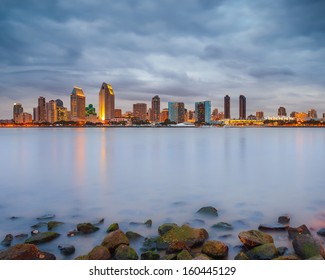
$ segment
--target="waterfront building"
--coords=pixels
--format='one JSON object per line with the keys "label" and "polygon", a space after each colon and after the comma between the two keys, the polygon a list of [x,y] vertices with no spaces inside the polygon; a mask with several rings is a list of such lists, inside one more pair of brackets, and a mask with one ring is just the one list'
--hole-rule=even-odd
{"label": "waterfront building", "polygon": [[23,108],[21,103],[14,103],[13,108],[13,119],[15,123],[21,123],[20,120],[20,116],[23,112]]}
{"label": "waterfront building", "polygon": [[168,113],[168,108],[165,108],[161,111],[160,116],[160,122],[165,122],[165,120],[169,118]]}
{"label": "waterfront building", "polygon": [[160,116],[160,97],[157,95],[152,98],[152,103],[151,110],[152,108],[151,115],[151,121],[154,122],[159,122]]}
{"label": "waterfront building", "polygon": [[323,113],[323,119],[325,119],[325,113]]}
{"label": "waterfront building", "polygon": [[44,97],[40,96],[38,99],[38,120],[37,118],[36,122],[41,123],[46,121],[46,101]]}
{"label": "waterfront building", "polygon": [[47,103],[46,104],[46,116],[47,114],[46,120],[51,123],[53,123],[57,121],[57,105],[56,101],[52,100],[51,100]]}
{"label": "waterfront building", "polygon": [[38,122],[39,118],[39,112],[38,107],[34,107],[33,110],[33,120],[36,124]]}
{"label": "waterfront building", "polygon": [[248,116],[247,119],[248,120],[257,120],[257,117],[254,115],[252,114]]}
{"label": "waterfront building", "polygon": [[317,119],[317,111],[314,109],[310,109],[308,112],[308,117],[313,119]]}
{"label": "waterfront building", "polygon": [[23,118],[23,123],[26,124],[28,123],[32,123],[33,119],[32,120],[32,115],[28,113],[24,112],[21,114]]}
{"label": "waterfront building", "polygon": [[63,101],[60,99],[56,99],[56,102],[55,100],[57,108],[62,107],[64,107]]}
{"label": "waterfront building", "polygon": [[133,117],[138,118],[140,120],[147,120],[147,104],[143,103],[135,103],[137,104],[133,104]]}
{"label": "waterfront building", "polygon": [[153,122],[152,119],[153,119],[152,112],[152,108],[149,108],[147,112],[148,119],[152,122]]}
{"label": "waterfront building", "polygon": [[291,112],[290,117],[295,118],[295,116],[297,112],[296,111],[292,111],[294,112]]}
{"label": "waterfront building", "polygon": [[240,95],[239,98],[239,119],[244,120],[246,119],[246,97],[244,95]]}
{"label": "waterfront building", "polygon": [[190,122],[194,122],[195,120],[195,111],[191,110],[189,110],[188,113],[188,121]]}
{"label": "waterfront building", "polygon": [[298,121],[305,121],[306,119],[307,117],[308,119],[308,114],[304,112],[296,112],[295,115],[295,119]]}
{"label": "waterfront building", "polygon": [[172,121],[178,123],[184,123],[185,111],[184,103],[182,102],[168,102],[168,112],[170,121]]}
{"label": "waterfront building", "polygon": [[256,114],[256,119],[259,120],[260,120],[264,119],[264,112],[262,111],[257,111]]}
{"label": "waterfront building", "polygon": [[85,106],[86,100],[85,95],[82,89],[78,87],[74,87],[72,91],[70,96],[71,102],[71,120],[74,121],[85,121],[85,117],[86,117],[85,113],[85,109],[86,105]]}
{"label": "waterfront building", "polygon": [[227,94],[224,98],[224,119],[230,119],[231,115],[230,114],[230,98]]}
{"label": "waterfront building", "polygon": [[212,112],[211,119],[215,121],[216,120],[218,120],[218,116],[219,112],[218,113],[218,108],[214,108]]}
{"label": "waterfront building", "polygon": [[278,110],[278,115],[279,117],[283,117],[287,116],[286,109],[285,107],[279,107]]}
{"label": "waterfront building", "polygon": [[120,109],[115,109],[114,112],[114,117],[117,118],[122,118],[122,110]]}
{"label": "waterfront building", "polygon": [[67,108],[63,107],[58,107],[57,105],[57,121],[68,121],[68,113]]}
{"label": "waterfront building", "polygon": [[103,82],[99,92],[99,118],[102,122],[103,121],[109,120],[115,117],[115,95],[113,89],[111,85],[104,82]]}
{"label": "waterfront building", "polygon": [[209,101],[203,101],[201,102],[196,102],[195,105],[195,121],[198,123],[210,123],[211,121],[211,102]]}

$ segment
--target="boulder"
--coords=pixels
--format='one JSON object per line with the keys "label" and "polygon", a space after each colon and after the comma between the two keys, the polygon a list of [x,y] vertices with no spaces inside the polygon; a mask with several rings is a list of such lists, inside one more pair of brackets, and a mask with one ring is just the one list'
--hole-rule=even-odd
{"label": "boulder", "polygon": [[269,244],[265,244],[257,246],[247,252],[246,253],[249,259],[254,260],[270,260],[275,258],[278,257],[278,253],[274,243],[267,243]]}
{"label": "boulder", "polygon": [[123,244],[119,246],[118,246],[116,250],[115,251],[114,258],[117,260],[137,260],[138,258],[138,256],[135,250],[131,247],[127,245]]}
{"label": "boulder", "polygon": [[218,223],[211,226],[211,227],[215,229],[222,230],[232,230],[233,228],[234,227],[230,224],[225,222],[220,222]]}
{"label": "boulder", "polygon": [[311,233],[307,227],[307,226],[303,224],[303,225],[300,226],[296,228],[290,227],[288,227],[288,234],[290,239],[294,239],[296,237],[301,234],[308,234],[310,235]]}
{"label": "boulder", "polygon": [[290,255],[280,256],[276,258],[272,259],[275,260],[301,260],[297,255],[293,254]]}
{"label": "boulder", "polygon": [[158,232],[161,236],[162,235],[166,233],[173,228],[178,226],[177,224],[173,223],[166,223],[158,227]]}
{"label": "boulder", "polygon": [[45,243],[51,241],[56,238],[60,236],[60,234],[55,232],[43,232],[36,234],[25,240],[25,243],[28,244],[36,244]]}
{"label": "boulder", "polygon": [[288,249],[289,248],[285,247],[281,246],[283,247],[279,247],[277,248],[278,254],[279,256],[283,256],[286,252]]}
{"label": "boulder", "polygon": [[53,214],[48,214],[41,216],[36,219],[38,220],[46,220],[55,218],[55,215]]}
{"label": "boulder", "polygon": [[127,231],[125,234],[130,241],[132,240],[136,240],[142,238],[143,238],[143,236],[135,232],[131,231]]}
{"label": "boulder", "polygon": [[77,228],[78,232],[82,233],[83,234],[89,234],[95,232],[99,230],[99,228],[90,223],[81,223],[77,225]]}
{"label": "boulder", "polygon": [[187,250],[190,251],[190,249],[187,245],[186,242],[182,241],[177,241],[170,243],[166,251],[167,254],[178,253],[183,250]]}
{"label": "boulder", "polygon": [[242,251],[240,252],[235,256],[234,260],[249,260],[249,259],[245,252]]}
{"label": "boulder", "polygon": [[114,223],[110,225],[106,231],[107,233],[112,232],[119,229],[119,224],[118,223]]}
{"label": "boulder", "polygon": [[105,247],[103,246],[97,246],[93,248],[91,252],[88,253],[88,255],[87,259],[92,260],[110,260],[112,258],[111,255],[110,251]]}
{"label": "boulder", "polygon": [[159,245],[168,247],[171,243],[181,241],[185,242],[187,246],[192,247],[199,246],[203,244],[208,238],[209,237],[208,232],[204,229],[193,228],[187,225],[182,225],[184,226],[178,227],[178,226],[173,228],[164,234],[158,237],[156,243],[157,241],[157,247],[159,243]]}
{"label": "boulder", "polygon": [[8,247],[11,245],[13,239],[13,235],[11,234],[7,234],[3,240],[1,242],[2,245]]}
{"label": "boulder", "polygon": [[257,246],[270,243],[274,243],[273,237],[270,235],[257,230],[248,230],[250,231],[246,231],[240,232],[238,236],[241,241],[244,245],[244,246],[248,248],[252,248]]}
{"label": "boulder", "polygon": [[0,251],[0,260],[54,260],[56,259],[55,255],[45,252],[40,251],[35,245],[31,244],[17,244],[4,251]]}
{"label": "boulder", "polygon": [[193,258],[193,260],[211,260],[211,258],[210,257],[206,255],[201,253],[201,254],[198,255]]}
{"label": "boulder", "polygon": [[144,224],[148,227],[151,227],[152,225],[152,220],[151,219],[147,220]]}
{"label": "boulder", "polygon": [[151,251],[147,251],[141,254],[141,260],[158,260],[160,259],[160,255],[158,253]]}
{"label": "boulder", "polygon": [[321,229],[317,231],[317,234],[323,236],[325,236],[325,228],[321,228]]}
{"label": "boulder", "polygon": [[289,227],[280,223],[275,223],[273,224],[260,224],[258,228],[260,230],[270,230],[283,231],[287,229]]}
{"label": "boulder", "polygon": [[177,260],[192,260],[193,258],[191,254],[186,250],[182,250],[181,252],[177,254]]}
{"label": "boulder", "polygon": [[120,230],[116,230],[107,234],[103,241],[101,245],[105,247],[112,253],[114,252],[117,247],[123,244],[125,245],[129,245],[129,240],[124,233]]}
{"label": "boulder", "polygon": [[[145,251],[149,251],[156,250],[157,248],[157,237],[147,237],[149,238],[145,238],[143,243],[143,247],[140,249],[145,252]],[[165,248],[159,248],[162,249],[167,249],[167,246],[163,247]]]}
{"label": "boulder", "polygon": [[198,210],[197,213],[206,215],[211,216],[218,216],[218,213],[216,208],[211,206],[205,206],[207,207],[203,207]]}
{"label": "boulder", "polygon": [[48,230],[50,231],[56,227],[65,223],[56,221],[51,221],[47,223]]}
{"label": "boulder", "polygon": [[303,259],[308,259],[315,256],[319,255],[323,255],[323,249],[319,241],[314,239],[312,235],[306,234],[301,234],[296,236],[292,243],[294,249],[296,254]]}
{"label": "boulder", "polygon": [[63,244],[65,245],[58,245],[59,251],[60,249],[61,254],[66,256],[71,255],[74,253],[75,253],[75,247],[72,245],[67,245]]}
{"label": "boulder", "polygon": [[163,260],[176,260],[177,258],[177,254],[166,254],[163,258]]}
{"label": "boulder", "polygon": [[279,216],[278,219],[278,223],[283,224],[288,224],[290,221],[290,217],[286,215],[282,215],[284,216]]}
{"label": "boulder", "polygon": [[203,246],[201,252],[206,255],[214,259],[218,259],[227,257],[228,253],[228,246],[222,242],[218,241],[211,240],[207,241],[206,241]]}

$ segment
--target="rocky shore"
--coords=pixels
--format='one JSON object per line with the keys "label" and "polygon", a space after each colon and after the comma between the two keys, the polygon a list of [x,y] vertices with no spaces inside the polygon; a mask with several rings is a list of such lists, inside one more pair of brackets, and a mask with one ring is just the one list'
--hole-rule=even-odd
{"label": "rocky shore", "polygon": [[[106,235],[92,250],[74,258],[78,260],[199,260],[230,259],[228,254],[230,245],[222,241],[211,238],[207,229],[192,227],[188,224],[180,225],[173,223],[164,223],[157,228],[155,236],[144,236],[134,231],[122,231],[117,223],[111,223],[106,230]],[[240,244],[235,260],[324,260],[325,252],[322,239],[325,234],[325,228],[319,228],[315,236],[305,224],[295,228],[290,226],[290,216],[280,216],[275,224],[260,224],[258,228],[238,232],[238,240]],[[74,230],[67,232],[59,232],[64,222],[55,220],[55,215],[46,215],[37,218],[37,223],[31,226],[30,234],[25,233],[14,236],[8,233],[1,242],[0,260],[54,260],[58,258],[54,253],[40,251],[39,244],[58,241],[63,234],[71,238],[78,238],[78,236],[94,234],[97,230],[104,230],[104,218],[95,223],[86,222],[77,224]],[[290,247],[277,246],[272,234],[279,231],[286,232]],[[69,244],[57,244],[59,253],[66,256],[73,255],[77,249],[73,245]],[[202,216],[217,217],[218,213],[217,209],[211,206],[205,206],[196,212]],[[225,222],[219,222],[214,224],[212,228],[230,232],[235,230],[233,225]],[[148,220],[143,223],[129,223],[135,225],[152,228],[153,224],[152,220]],[[135,243],[140,244],[140,248],[133,248]],[[13,244],[13,240],[19,240],[18,244]]]}

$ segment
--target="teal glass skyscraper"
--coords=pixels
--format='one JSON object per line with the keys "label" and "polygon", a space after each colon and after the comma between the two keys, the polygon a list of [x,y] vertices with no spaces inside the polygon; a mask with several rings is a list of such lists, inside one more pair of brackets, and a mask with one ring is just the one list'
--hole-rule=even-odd
{"label": "teal glass skyscraper", "polygon": [[201,102],[196,102],[195,105],[195,121],[198,123],[210,123],[211,121],[211,102],[209,101],[203,101]]}
{"label": "teal glass skyscraper", "polygon": [[175,123],[180,123],[184,122],[185,118],[185,110],[184,103],[180,102],[168,102],[168,112],[170,121],[177,122]]}

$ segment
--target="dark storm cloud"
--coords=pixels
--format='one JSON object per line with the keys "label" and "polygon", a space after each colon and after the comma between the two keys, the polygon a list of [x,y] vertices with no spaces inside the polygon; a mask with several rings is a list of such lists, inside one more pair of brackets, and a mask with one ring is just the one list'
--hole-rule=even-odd
{"label": "dark storm cloud", "polygon": [[[122,0],[118,1],[62,0],[45,1],[31,0],[1,0],[0,8],[0,98],[12,95],[22,102],[31,95],[36,101],[37,95],[60,96],[69,93],[74,85],[82,86],[91,102],[97,102],[98,88],[103,81],[111,83],[117,93],[117,98],[132,101],[146,98],[150,100],[153,94],[159,94],[171,101],[178,98],[191,103],[196,95],[199,100],[216,97],[219,101],[227,91],[235,95],[245,92],[250,109],[255,111],[253,103],[262,108],[266,97],[270,104],[291,98],[287,92],[293,92],[303,99],[306,92],[316,97],[318,106],[325,106],[324,98],[325,24],[325,1],[290,0],[282,1],[250,0],[187,0],[182,1]],[[12,105],[1,102],[1,112],[10,111]],[[222,107],[222,102],[214,105]]]}

